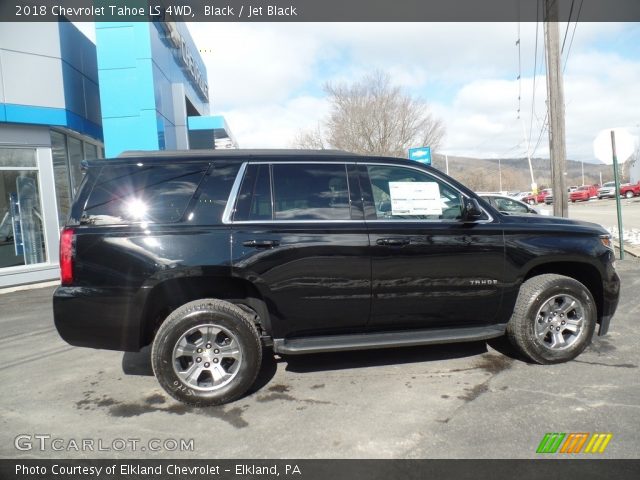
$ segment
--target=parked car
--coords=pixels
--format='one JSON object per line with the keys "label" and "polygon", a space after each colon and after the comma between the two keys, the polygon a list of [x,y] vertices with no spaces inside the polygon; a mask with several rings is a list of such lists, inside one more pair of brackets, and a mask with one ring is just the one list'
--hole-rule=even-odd
{"label": "parked car", "polygon": [[531,194],[522,198],[521,201],[522,201],[531,205],[539,203],[543,203],[546,196],[552,193],[552,189],[544,189],[536,194]]}
{"label": "parked car", "polygon": [[617,307],[620,287],[609,233],[599,225],[556,217],[505,215],[452,178],[432,168],[411,160],[353,155],[335,151],[252,151],[222,149],[213,151],[134,153],[115,159],[90,161],[60,239],[61,284],[52,297],[55,326],[64,340],[77,346],[135,352],[151,344],[151,363],[158,382],[174,399],[197,406],[214,405],[236,400],[253,387],[265,351],[286,355],[483,340],[506,334],[523,355],[536,363],[551,364],[572,360],[586,348],[595,332],[604,336]]}
{"label": "parked car", "polygon": [[479,194],[480,197],[486,199],[495,208],[502,213],[510,215],[519,214],[539,214],[539,212],[534,208],[525,203],[508,196],[493,194]]}
{"label": "parked car", "polygon": [[523,192],[519,192],[515,194],[510,194],[509,196],[517,200],[523,201],[523,198],[528,196],[532,195],[532,192],[530,191],[527,191]]}
{"label": "parked car", "polygon": [[547,205],[551,205],[553,202],[553,191],[550,189],[548,194],[544,196],[544,203]]}
{"label": "parked car", "polygon": [[598,194],[598,189],[597,185],[584,185],[579,187],[576,191],[570,193],[569,198],[571,202],[582,201],[587,201],[592,198],[596,198]]}
{"label": "parked car", "polygon": [[620,185],[620,195],[626,198],[631,198],[640,195],[640,180],[637,184],[633,184],[627,183]]}
{"label": "parked car", "polygon": [[597,191],[597,195],[598,199],[607,198],[615,198],[615,182],[605,182]]}

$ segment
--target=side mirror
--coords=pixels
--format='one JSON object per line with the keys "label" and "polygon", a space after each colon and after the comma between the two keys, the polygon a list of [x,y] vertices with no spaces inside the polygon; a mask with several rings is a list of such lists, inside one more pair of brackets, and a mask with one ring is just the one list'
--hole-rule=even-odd
{"label": "side mirror", "polygon": [[477,199],[473,198],[466,198],[464,200],[463,219],[467,221],[473,221],[482,218],[483,212]]}

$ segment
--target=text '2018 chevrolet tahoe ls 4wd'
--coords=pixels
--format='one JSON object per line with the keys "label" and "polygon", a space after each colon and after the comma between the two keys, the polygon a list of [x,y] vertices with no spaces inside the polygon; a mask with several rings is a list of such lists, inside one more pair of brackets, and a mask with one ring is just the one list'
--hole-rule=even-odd
{"label": "text '2018 chevrolet tahoe ls 4wd'", "polygon": [[605,335],[618,302],[619,286],[609,234],[598,225],[552,217],[503,215],[458,182],[436,170],[409,160],[361,156],[329,151],[228,151],[128,155],[122,158],[90,162],[60,242],[61,285],[54,294],[54,319],[60,335],[71,345],[128,351],[152,344],[152,365],[160,385],[176,399],[194,405],[212,405],[235,400],[250,388],[258,374],[264,345],[281,355],[482,340],[507,334],[525,356],[543,365],[566,361],[578,356],[590,342],[595,330]]}

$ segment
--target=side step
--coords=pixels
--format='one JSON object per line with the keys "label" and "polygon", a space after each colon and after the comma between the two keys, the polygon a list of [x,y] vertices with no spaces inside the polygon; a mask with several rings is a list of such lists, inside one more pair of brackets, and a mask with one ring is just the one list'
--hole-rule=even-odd
{"label": "side step", "polygon": [[308,337],[289,339],[274,339],[273,344],[274,352],[291,355],[313,353],[398,347],[477,341],[484,340],[501,336],[505,333],[506,324],[499,324],[489,326],[446,329],[415,330],[388,332]]}

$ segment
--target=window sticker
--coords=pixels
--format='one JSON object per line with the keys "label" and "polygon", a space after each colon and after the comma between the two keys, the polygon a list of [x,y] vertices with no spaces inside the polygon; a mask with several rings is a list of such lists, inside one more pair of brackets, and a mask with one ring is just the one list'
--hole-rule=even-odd
{"label": "window sticker", "polygon": [[392,215],[442,215],[442,208],[440,191],[438,183],[434,182],[389,182]]}

